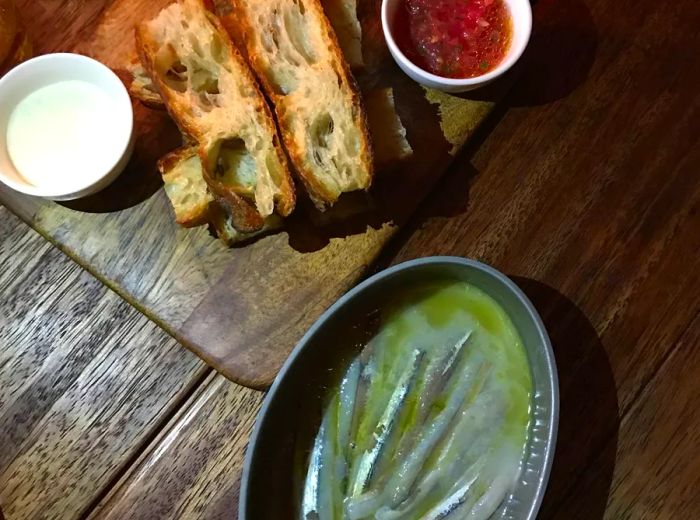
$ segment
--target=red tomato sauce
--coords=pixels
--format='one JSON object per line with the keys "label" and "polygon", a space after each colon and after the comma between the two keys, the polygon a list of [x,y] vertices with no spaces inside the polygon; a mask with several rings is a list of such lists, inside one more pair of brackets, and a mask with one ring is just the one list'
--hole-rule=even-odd
{"label": "red tomato sauce", "polygon": [[483,75],[497,66],[503,59],[510,45],[512,33],[512,22],[509,11],[503,0],[403,0],[403,4],[398,9],[392,30],[397,44],[406,57],[418,66],[436,75],[452,78],[468,78]]}

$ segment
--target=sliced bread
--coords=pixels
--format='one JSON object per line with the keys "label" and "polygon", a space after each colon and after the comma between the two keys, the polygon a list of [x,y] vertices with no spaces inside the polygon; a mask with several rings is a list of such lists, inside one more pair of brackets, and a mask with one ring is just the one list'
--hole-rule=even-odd
{"label": "sliced bread", "polygon": [[373,161],[369,133],[361,98],[332,28],[318,0],[228,0],[231,8],[224,11],[225,27],[238,34],[231,37],[236,41],[244,42],[248,59],[274,106],[284,143],[295,169],[317,206],[322,209],[337,200],[341,193],[369,188],[373,174]]}
{"label": "sliced bread", "polygon": [[295,199],[293,185],[284,153],[280,145],[275,124],[265,100],[244,60],[234,47],[217,18],[205,8],[202,0],[182,0],[163,9],[155,19],[138,25],[136,29],[137,49],[147,75],[152,79],[168,110],[185,136],[197,143],[202,166],[202,175],[214,197],[225,200],[230,208],[233,224],[241,232],[254,232],[264,228],[266,218],[275,210],[284,217],[294,209]]}
{"label": "sliced bread", "polygon": [[256,232],[245,233],[237,230],[234,225],[233,217],[226,202],[217,201],[214,196],[210,193],[202,175],[202,166],[196,147],[183,147],[165,156],[157,164],[163,178],[166,192],[174,211],[177,223],[186,227],[195,227],[209,223],[220,240],[229,245],[246,241],[266,232],[276,229],[282,225],[282,218],[274,214],[266,217],[263,226]]}
{"label": "sliced bread", "polygon": [[375,150],[375,160],[379,166],[385,166],[407,158],[413,154],[412,148],[406,137],[406,129],[403,125],[399,116],[396,111],[393,92],[393,88],[382,88],[366,92],[364,97],[367,110],[369,126]]}
{"label": "sliced bread", "polygon": [[202,174],[202,168],[199,156],[195,147],[183,147],[172,152],[162,158],[158,162],[158,167],[164,182],[164,188],[173,208],[177,224],[187,227],[193,227],[209,223],[211,205],[214,203],[214,198],[208,190]]}
{"label": "sliced bread", "polygon": [[129,63],[127,69],[131,77],[131,82],[128,89],[131,96],[150,108],[157,109],[166,109],[163,101],[156,87],[137,57],[136,59]]}
{"label": "sliced bread", "polygon": [[210,223],[214,231],[219,239],[229,246],[249,241],[253,239],[281,228],[283,224],[283,219],[274,213],[266,218],[263,227],[257,231],[248,233],[241,232],[235,228],[231,214],[227,212],[223,206],[215,204],[212,208]]}
{"label": "sliced bread", "polygon": [[357,0],[321,0],[325,12],[334,30],[345,58],[352,69],[362,69],[364,65],[362,49],[362,31],[357,12]]}

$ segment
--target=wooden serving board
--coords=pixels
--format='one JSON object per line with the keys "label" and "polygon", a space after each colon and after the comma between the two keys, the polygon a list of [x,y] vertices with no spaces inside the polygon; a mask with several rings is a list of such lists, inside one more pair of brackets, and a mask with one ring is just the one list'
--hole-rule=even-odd
{"label": "wooden serving board", "polygon": [[[165,112],[152,111],[134,102],[136,140],[134,156],[122,176],[102,193],[77,201],[58,203],[23,196],[1,187],[0,201],[228,378],[250,387],[263,388],[269,385],[294,344],[320,313],[357,281],[390,238],[441,176],[453,157],[492,108],[493,102],[452,96],[423,89],[400,72],[385,50],[378,19],[379,0],[362,5],[365,44],[372,45],[378,72],[358,79],[366,88],[392,87],[398,112],[406,128],[415,155],[390,171],[379,172],[369,195],[352,195],[329,215],[320,215],[302,201],[284,231],[243,247],[228,248],[210,236],[205,228],[182,230],[175,223],[154,162],[179,144],[180,136]],[[133,48],[133,25],[156,14],[169,0],[18,0],[18,5],[37,54],[60,51],[81,53],[99,59],[122,75]],[[343,206],[355,207],[360,198],[364,211],[344,214]]]}

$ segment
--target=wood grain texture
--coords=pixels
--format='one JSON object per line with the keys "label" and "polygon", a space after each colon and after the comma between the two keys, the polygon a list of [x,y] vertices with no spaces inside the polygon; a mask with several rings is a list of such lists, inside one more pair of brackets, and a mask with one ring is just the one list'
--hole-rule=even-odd
{"label": "wood grain texture", "polygon": [[154,443],[128,478],[116,486],[112,495],[94,510],[89,518],[119,520],[127,518],[135,520],[172,519],[230,519],[236,516],[240,478],[246,447],[263,394],[237,385],[218,375],[213,377],[183,410],[180,416],[164,430],[163,436]]}
{"label": "wood grain texture", "polygon": [[0,206],[0,284],[2,325],[0,331],[0,504],[7,520],[42,518],[68,519],[80,517],[105,490],[135,456],[157,428],[208,370],[204,364],[135,310]]}
{"label": "wood grain texture", "polygon": [[697,316],[621,422],[619,444],[609,443],[592,463],[564,511],[559,512],[560,516],[573,519],[590,519],[590,505],[584,498],[599,493],[600,480],[597,459],[611,457],[616,459],[611,491],[604,517],[612,519],[640,519],[700,518],[700,498],[697,491],[700,487],[700,458],[698,454],[700,415],[700,396],[697,390],[697,375],[700,370],[700,315]]}
{"label": "wood grain texture", "polygon": [[[427,92],[399,72],[387,54],[378,24],[378,0],[364,1],[362,9],[368,51],[372,56],[371,72],[359,80],[365,88],[393,87],[397,110],[404,123],[415,154],[408,162],[379,176],[369,197],[350,196],[331,213],[322,216],[302,201],[286,231],[243,248],[227,249],[211,238],[205,229],[183,230],[176,227],[154,166],[156,159],[178,145],[179,135],[166,114],[135,106],[137,142],[134,157],[116,183],[98,195],[63,205],[26,197],[0,189],[0,200],[35,228],[229,378],[253,387],[268,386],[292,347],[315,318],[341,294],[352,286],[450,163],[454,154],[489,112],[504,86],[498,86],[484,98],[461,99]],[[154,15],[168,0],[30,1],[18,0],[38,52],[75,51],[93,56],[123,74],[133,43],[130,33],[134,23]]]}

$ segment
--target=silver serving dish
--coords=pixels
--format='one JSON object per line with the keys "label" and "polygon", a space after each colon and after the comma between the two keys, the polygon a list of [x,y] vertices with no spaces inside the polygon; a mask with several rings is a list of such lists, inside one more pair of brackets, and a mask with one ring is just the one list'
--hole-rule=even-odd
{"label": "silver serving dish", "polygon": [[316,321],[296,346],[281,370],[265,399],[249,444],[242,478],[238,520],[282,520],[294,517],[301,488],[296,485],[304,468],[298,454],[300,443],[310,443],[320,417],[309,410],[319,410],[327,389],[368,338],[375,312],[389,296],[423,282],[451,279],[470,283],[491,296],[504,308],[521,335],[530,364],[533,386],[529,438],[520,477],[514,490],[491,518],[531,520],[536,517],[546,488],[555,449],[559,408],[558,381],[555,362],[549,338],[539,315],[523,292],[505,275],[482,263],[460,257],[428,257],[407,262],[387,269],[369,278],[344,295]]}

